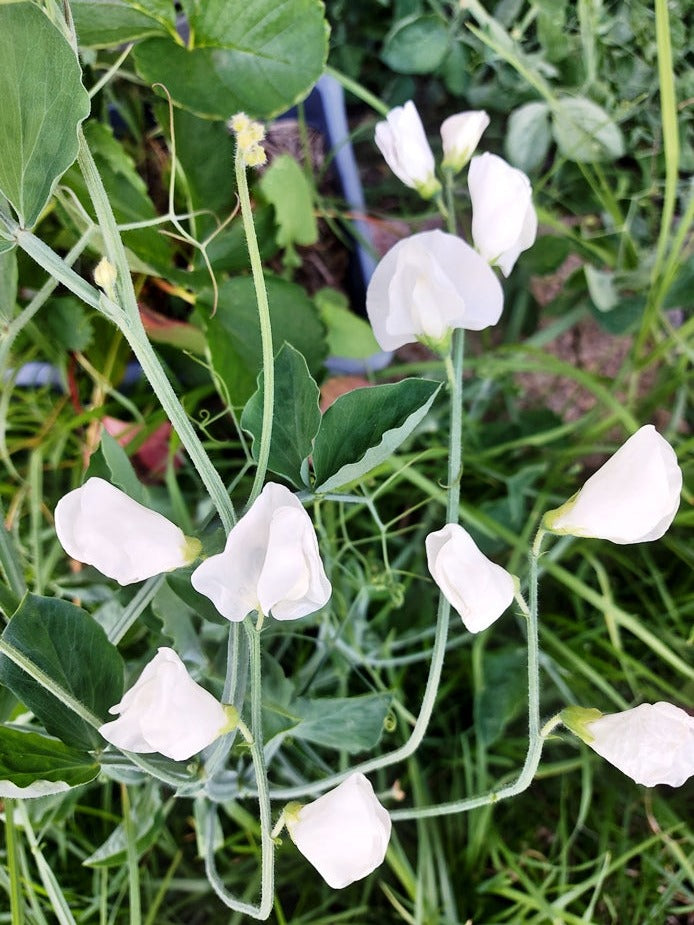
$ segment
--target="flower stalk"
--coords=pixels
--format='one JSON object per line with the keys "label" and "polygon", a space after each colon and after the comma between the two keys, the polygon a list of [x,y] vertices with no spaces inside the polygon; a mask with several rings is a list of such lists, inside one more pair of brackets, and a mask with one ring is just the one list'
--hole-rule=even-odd
{"label": "flower stalk", "polygon": [[[264,396],[262,424],[256,470],[248,504],[252,504],[261,493],[267,472],[273,423],[274,407],[274,354],[269,304],[258,243],[253,218],[246,169],[250,165],[247,157],[249,144],[244,146],[240,131],[237,127],[237,144],[235,158],[235,174],[242,219],[249,255],[257,303],[262,349]],[[258,144],[258,140],[250,142],[250,147]],[[238,123],[239,115],[231,123]]]}

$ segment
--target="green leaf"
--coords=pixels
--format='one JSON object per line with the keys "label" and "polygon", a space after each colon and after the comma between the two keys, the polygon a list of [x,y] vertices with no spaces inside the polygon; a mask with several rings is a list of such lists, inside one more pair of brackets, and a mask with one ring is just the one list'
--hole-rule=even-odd
{"label": "green leaf", "polygon": [[[130,822],[135,834],[135,850],[138,858],[156,843],[167,815],[156,786],[150,786],[142,789],[130,810]],[[98,868],[121,867],[127,863],[128,842],[125,826],[121,823],[98,849],[82,862],[84,866]]]}
{"label": "green leaf", "polygon": [[260,187],[264,196],[274,207],[278,226],[277,241],[280,246],[288,250],[285,262],[292,266],[299,266],[302,262],[294,250],[294,245],[312,245],[318,240],[318,228],[314,210],[314,190],[296,160],[287,153],[275,158],[260,180]]}
{"label": "green leaf", "polygon": [[[275,473],[282,476],[297,486],[307,485],[305,461],[311,452],[313,440],[320,426],[319,389],[310,374],[303,355],[289,344],[285,343],[275,358],[274,366],[275,376],[274,403],[275,410],[268,466]],[[253,458],[258,458],[263,418],[264,382],[260,374],[258,389],[247,403],[241,418],[241,426],[253,436]]]}
{"label": "green leaf", "polygon": [[62,792],[72,787],[87,783],[98,775],[100,767],[87,753],[68,747],[58,740],[34,733],[0,726],[0,798],[18,797],[23,798],[43,796],[52,793]]}
{"label": "green leaf", "polygon": [[505,150],[509,163],[528,173],[541,166],[546,157],[551,140],[548,105],[543,102],[530,102],[513,111],[509,119],[505,145]]}
{"label": "green leaf", "polygon": [[[15,649],[54,683],[102,721],[107,721],[109,708],[120,701],[123,690],[124,666],[118,650],[108,640],[102,628],[83,610],[65,601],[27,594],[2,634],[1,640]],[[5,655],[0,654],[0,679],[37,717],[49,734],[56,736],[68,745],[87,750],[103,747],[103,741],[98,732],[67,705],[62,698],[51,693]]]}
{"label": "green leaf", "polygon": [[432,14],[420,15],[414,14],[398,21],[385,38],[381,59],[395,72],[409,74],[424,74],[434,72],[442,62],[448,47],[449,36],[447,27],[441,17]]}
{"label": "green leaf", "polygon": [[[165,33],[174,28],[175,18],[175,7],[173,2],[159,3],[148,0],[140,4],[123,2],[123,0],[71,0],[70,5],[80,46],[85,47],[107,47]],[[168,18],[169,30],[165,25]]]}
{"label": "green leaf", "polygon": [[291,704],[292,712],[298,716],[300,722],[290,731],[292,736],[315,744],[346,751],[352,754],[374,748],[380,741],[392,698],[389,694],[367,694],[348,698],[321,698],[317,699],[299,698]]}
{"label": "green leaf", "polygon": [[151,603],[152,611],[162,623],[162,632],[170,641],[172,646],[181,659],[185,661],[187,665],[194,665],[200,668],[207,668],[208,662],[202,648],[200,637],[194,622],[195,611],[184,603],[168,583],[163,582],[158,589],[156,595]]}
{"label": "green leaf", "polygon": [[20,2],[0,5],[0,101],[0,190],[13,206],[23,227],[31,228],[50,199],[55,183],[75,159],[78,152],[78,126],[89,113],[89,98],[82,84],[80,67],[75,54],[64,37],[34,3]]}
{"label": "green leaf", "polygon": [[483,659],[483,679],[481,688],[475,693],[474,708],[474,721],[476,734],[487,747],[493,745],[502,735],[508,723],[518,715],[524,703],[527,691],[527,656],[523,650],[515,648],[485,653]]}
{"label": "green leaf", "polygon": [[571,250],[571,241],[567,238],[549,234],[539,236],[536,242],[537,246],[530,249],[524,256],[524,265],[528,272],[535,275],[546,275],[555,272],[567,258]]}
{"label": "green leaf", "polygon": [[65,351],[85,351],[92,341],[93,331],[91,321],[83,303],[76,298],[70,296],[51,299],[41,313],[40,320],[42,332],[55,350],[56,354],[61,355]]}
{"label": "green leaf", "polygon": [[[228,280],[220,286],[217,313],[206,320],[209,347],[213,369],[223,382],[233,406],[243,406],[256,389],[257,376],[262,368],[262,350],[255,291],[252,279],[248,276]],[[285,341],[302,353],[313,376],[319,376],[327,351],[324,329],[314,304],[302,287],[273,276],[266,276],[266,280],[274,345],[280,345]],[[211,297],[208,293],[200,297],[201,305],[208,306],[211,315]]]}
{"label": "green leaf", "polygon": [[12,249],[4,252],[0,250],[0,322],[9,323],[15,313],[18,280],[17,257],[16,250]]}
{"label": "green leaf", "polygon": [[340,291],[329,288],[324,288],[315,294],[314,299],[327,330],[328,350],[330,356],[358,359],[367,358],[379,353],[381,349],[373,334],[370,324],[350,310],[347,298]]}
{"label": "green leaf", "polygon": [[110,475],[109,481],[139,503],[148,506],[147,493],[143,485],[139,480],[124,448],[103,428],[99,446]]}
{"label": "green leaf", "polygon": [[439,70],[447,90],[450,94],[456,97],[461,97],[465,95],[470,81],[470,66],[467,52],[464,45],[460,42],[455,42],[446,53]]}
{"label": "green leaf", "polygon": [[582,163],[588,163],[616,159],[624,155],[624,143],[621,131],[604,109],[585,97],[567,97],[558,100],[553,111],[553,131],[559,150],[567,159]]}
{"label": "green leaf", "polygon": [[134,52],[136,66],[141,76],[149,83],[162,82],[177,104],[201,116],[218,119],[227,119],[237,112],[244,111],[255,118],[268,118],[287,109],[306,96],[322,72],[327,54],[327,28],[321,3],[316,0],[208,0],[188,6],[192,47],[186,47],[164,38],[148,39],[138,45]]}
{"label": "green leaf", "polygon": [[391,695],[386,693],[360,695],[348,698],[294,698],[295,685],[284,673],[279,663],[269,655],[263,658],[263,726],[267,743],[274,739],[274,744],[288,736],[328,747],[353,753],[369,750],[377,745],[381,738],[385,721],[392,699]]}
{"label": "green leaf", "polygon": [[412,377],[397,383],[355,390],[339,397],[325,412],[314,446],[313,460],[317,492],[331,491],[362,477],[386,459],[412,432],[428,411],[441,387],[441,383]]}
{"label": "green leaf", "polygon": [[166,575],[166,583],[181,601],[201,618],[213,623],[228,626],[229,621],[220,614],[210,599],[196,591],[190,583],[190,573],[192,569],[188,572],[180,569]]}
{"label": "green leaf", "polygon": [[629,332],[637,326],[643,317],[646,305],[646,299],[644,294],[634,294],[621,297],[618,300],[608,312],[599,311],[594,305],[590,306],[592,314],[603,329],[614,335],[621,335]]}

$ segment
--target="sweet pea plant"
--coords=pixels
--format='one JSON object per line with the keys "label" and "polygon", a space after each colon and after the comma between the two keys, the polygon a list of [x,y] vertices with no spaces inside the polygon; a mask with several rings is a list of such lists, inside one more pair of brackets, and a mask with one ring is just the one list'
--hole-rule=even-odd
{"label": "sweet pea plant", "polygon": [[[121,784],[123,824],[119,837],[102,854],[127,865],[130,922],[143,921],[137,859],[149,842],[138,837],[130,794],[159,792],[191,806],[201,867],[222,908],[262,921],[274,910],[276,868],[288,859],[283,833],[306,860],[301,877],[321,876],[336,891],[368,877],[384,863],[400,823],[467,813],[520,794],[531,786],[544,754],[563,728],[639,785],[681,787],[694,772],[694,719],[679,704],[657,701],[603,714],[590,701],[541,717],[538,581],[549,539],[579,537],[623,545],[660,541],[678,513],[683,480],[675,450],[653,425],[645,422],[564,504],[536,511],[527,564],[514,575],[479,549],[462,500],[465,332],[492,329],[504,315],[504,280],[537,237],[538,221],[529,176],[494,153],[476,153],[490,120],[484,111],[455,112],[441,124],[442,160],[437,162],[413,101],[388,110],[376,126],[374,141],[396,178],[435,207],[445,228],[405,236],[380,259],[367,290],[366,309],[374,337],[385,352],[418,342],[430,349],[446,379],[413,377],[351,391],[321,413],[311,362],[273,301],[288,290],[265,274],[248,180],[267,157],[262,121],[306,94],[323,65],[325,30],[318,4],[300,0],[279,9],[266,0],[253,4],[184,4],[187,32],[166,5],[109,7],[80,1],[64,8],[23,2],[0,5],[0,44],[12,36],[12,62],[3,68],[3,90],[17,103],[2,114],[0,245],[5,254],[23,253],[49,278],[6,329],[10,343],[60,284],[112,325],[128,344],[193,468],[200,490],[196,505],[186,505],[170,458],[165,492],[154,502],[118,442],[104,434],[75,486],[58,500],[51,518],[64,568],[70,559],[79,579],[52,583],[49,594],[29,591],[10,531],[3,530],[0,559],[6,582],[0,601],[6,620],[0,643],[0,681],[13,705],[0,729],[0,791],[4,807],[12,922],[22,922],[18,840],[25,833],[61,923],[76,919],[34,836],[27,801],[68,794],[97,780]],[[212,250],[228,229],[221,223],[202,236],[208,215],[189,182],[189,210],[176,212],[176,144],[189,145],[190,113],[226,119],[233,142],[238,215],[230,225],[243,231],[253,280],[234,296],[237,317],[253,297],[252,348],[258,355],[258,378],[226,410],[247,453],[231,463],[205,445],[143,325],[136,282],[160,268],[150,244],[142,251],[132,233],[158,225],[153,217],[129,223],[116,216],[118,202],[103,180],[114,150],[84,123],[89,107],[76,47],[133,43],[139,79],[165,87],[173,161],[166,222],[197,257],[197,272],[209,281],[206,359],[219,377],[224,350],[240,366],[244,351],[216,325],[236,280],[218,281]],[[527,750],[524,763],[487,790],[434,804],[402,792],[388,771],[409,762],[422,746],[440,700],[445,656],[457,639],[502,632],[512,607],[524,625],[527,668]],[[348,533],[353,511],[371,517],[382,538],[382,575],[425,561],[439,595],[431,618],[425,683],[415,710],[386,689],[350,696],[337,671],[312,690],[311,681],[337,652],[349,659],[350,671],[376,678],[349,632],[349,621],[369,606],[368,582]],[[393,565],[372,486],[437,406],[447,402],[449,415],[442,513],[415,532],[420,556]],[[222,811],[254,833],[260,847],[260,871],[244,896],[228,889],[224,870],[236,861],[222,841]],[[82,232],[65,256],[46,244],[38,226],[54,203]],[[313,652],[297,670],[305,696],[293,695],[292,636],[307,639]],[[226,82],[233,108],[219,114],[211,80]],[[401,745],[380,745],[383,731],[400,723],[407,732]],[[133,48],[127,44],[90,95],[116,74]],[[461,233],[460,201],[467,195],[471,212],[470,240]],[[270,46],[277,70],[268,76],[253,68]],[[88,275],[72,266],[87,246],[95,256]],[[283,62],[304,42],[309,50],[294,70]],[[233,46],[240,33],[250,42],[246,65]],[[22,67],[19,54],[32,46],[44,52]],[[204,75],[187,83],[182,77],[184,61]],[[186,291],[181,273],[167,285]]]}

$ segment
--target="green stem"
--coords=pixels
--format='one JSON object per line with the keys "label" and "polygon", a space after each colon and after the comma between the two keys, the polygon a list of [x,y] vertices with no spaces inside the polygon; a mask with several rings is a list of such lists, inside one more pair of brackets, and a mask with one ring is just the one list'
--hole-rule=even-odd
{"label": "green stem", "polygon": [[134,830],[129,797],[126,785],[121,783],[121,797],[123,812],[123,822],[126,841],[126,851],[128,872],[129,894],[129,919],[130,925],[141,925],[141,907],[138,858],[137,854],[136,835]]}
{"label": "green stem", "polygon": [[[94,207],[103,237],[107,258],[116,270],[116,292],[118,296],[118,306],[113,305],[109,299],[100,298],[98,307],[116,323],[128,341],[145,374],[195,467],[219,515],[226,532],[230,531],[236,521],[236,515],[225,486],[210,460],[184,409],[164,372],[142,324],[125,251],[105,188],[81,129],[78,162]],[[115,313],[121,308],[121,319]]]}
{"label": "green stem", "polygon": [[[417,750],[424,738],[436,702],[447,644],[450,609],[450,605],[444,595],[440,592],[431,660],[424,695],[418,716],[407,741],[400,747],[384,755],[365,761],[342,772],[331,775],[319,781],[286,788],[273,788],[271,794],[274,799],[293,799],[322,792],[338,784],[353,772],[360,772],[366,774],[402,761],[408,758]],[[464,345],[464,331],[456,330],[453,335],[451,357],[445,361],[450,386],[451,416],[448,463],[446,518],[447,523],[457,523],[459,518],[460,480],[462,472],[462,413]]]}
{"label": "green stem", "polygon": [[444,168],[443,172],[444,176],[444,194],[446,211],[445,218],[446,218],[448,233],[457,235],[457,224],[455,212],[455,199],[454,195],[455,175],[453,170]]}
{"label": "green stem", "polygon": [[[225,681],[221,700],[223,704],[230,704],[237,708],[238,714],[242,713],[247,682],[247,659],[242,658],[246,645],[246,641],[241,635],[241,627],[239,622],[230,622],[227,644],[227,657]],[[205,772],[211,778],[222,765],[234,743],[236,736],[236,729],[220,737],[215,743],[205,764]],[[242,731],[239,724],[238,730]]]}
{"label": "green stem", "polygon": [[24,908],[19,871],[17,833],[14,818],[14,800],[6,798],[4,804],[7,861],[10,884],[10,895],[11,925],[23,925],[24,919]]}
{"label": "green stem", "polygon": [[254,225],[244,158],[238,142],[235,157],[235,171],[237,188],[256,296],[261,336],[264,386],[263,414],[256,472],[249,500],[249,506],[261,492],[267,471],[273,422],[274,406],[274,356],[270,315],[267,292],[257,238]]}
{"label": "green stem", "polygon": [[45,690],[75,713],[86,723],[96,729],[102,725],[102,721],[70,693],[58,684],[48,675],[21,652],[5,640],[0,638],[0,654],[4,655],[12,662],[34,680]]}
{"label": "green stem", "polygon": [[428,807],[395,809],[390,814],[393,821],[455,814],[465,812],[509,798],[526,790],[530,785],[538,768],[545,739],[561,721],[559,716],[554,717],[540,730],[538,613],[538,560],[544,532],[542,528],[538,533],[530,555],[529,596],[529,607],[525,613],[527,619],[528,673],[528,747],[524,763],[516,780],[509,785],[482,795]]}
{"label": "green stem", "polygon": [[263,747],[262,726],[262,687],[260,634],[249,618],[245,618],[244,625],[250,651],[251,721],[251,735],[243,726],[243,731],[250,750],[255,772],[261,829],[261,895],[259,905],[249,904],[234,897],[225,887],[216,868],[214,857],[214,841],[216,817],[216,808],[211,802],[208,809],[205,863],[207,877],[215,892],[227,907],[256,919],[265,920],[271,914],[274,898],[274,843],[271,834],[272,830],[271,809]]}
{"label": "green stem", "polygon": [[378,113],[384,117],[388,115],[389,109],[381,100],[369,91],[362,85],[341,72],[329,66],[326,66],[324,72],[330,75],[342,85],[344,89],[363,101]]}
{"label": "green stem", "polygon": [[636,343],[637,356],[642,353],[647,339],[660,310],[664,293],[662,283],[666,277],[663,270],[676,205],[680,154],[675,86],[673,67],[668,5],[667,0],[655,0],[655,25],[657,49],[659,87],[665,170],[665,185],[656,253],[651,273],[651,289]]}
{"label": "green stem", "polygon": [[258,796],[261,830],[262,870],[260,914],[262,918],[268,918],[274,899],[274,843],[271,836],[272,826],[271,810],[267,774],[264,755],[264,746],[262,730],[262,688],[260,630],[247,618],[244,624],[250,652],[251,719],[253,740],[250,746],[258,788]]}
{"label": "green stem", "polygon": [[140,587],[134,596],[124,608],[120,616],[109,629],[107,634],[109,641],[116,645],[118,644],[155,596],[165,580],[165,573],[148,578]]}

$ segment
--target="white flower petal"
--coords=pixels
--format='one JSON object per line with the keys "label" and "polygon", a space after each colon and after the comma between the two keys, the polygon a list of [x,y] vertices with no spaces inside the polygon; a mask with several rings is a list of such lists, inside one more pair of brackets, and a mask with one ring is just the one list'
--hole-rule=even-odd
{"label": "white flower petal", "polygon": [[485,111],[465,111],[450,116],[441,124],[440,131],[444,155],[443,166],[459,171],[466,165],[476,148],[482,135],[491,120]]}
{"label": "white flower petal", "polygon": [[408,101],[402,106],[396,107],[389,112],[385,122],[377,123],[375,131],[375,142],[393,173],[407,186],[413,188],[426,187],[434,181],[435,161],[416,107],[412,101]]}
{"label": "white flower petal", "polygon": [[484,259],[493,264],[498,264],[506,277],[510,273],[520,252],[528,248],[534,243],[537,230],[537,218],[532,202],[532,190],[529,179],[525,174],[496,155],[486,153],[471,160],[468,176],[468,184],[473,210],[472,233],[475,246]]}
{"label": "white flower petal", "polygon": [[682,484],[682,474],[674,450],[652,425],[645,425],[629,438],[603,466],[588,479],[580,491],[560,508],[547,514],[545,518],[545,526],[554,532],[607,539],[618,544],[626,544],[659,539],[668,529],[679,507]]}
{"label": "white flower petal", "polygon": [[230,532],[224,552],[209,558],[194,571],[191,580],[194,588],[211,599],[220,613],[228,619],[239,621],[256,608],[278,619],[295,619],[320,609],[329,600],[332,590],[321,561],[313,525],[301,502],[286,487],[269,482],[249,510]]}
{"label": "white flower petal", "polygon": [[458,612],[467,630],[473,634],[485,629],[498,619],[512,603],[515,592],[515,584],[513,576],[500,566],[488,559],[478,548],[469,534],[459,524],[447,524],[444,528],[428,535],[425,542],[429,570],[437,584],[454,609]]}
{"label": "white flower petal", "polygon": [[82,487],[70,492],[59,501],[55,510],[55,529],[62,546],[72,558],[95,567],[104,574],[124,585],[139,581],[187,564],[190,559],[186,538],[180,529],[160,514],[145,507],[101,478],[89,478]]}
{"label": "white flower petal", "polygon": [[388,813],[378,800],[369,781],[363,774],[354,773],[339,785],[313,802],[302,807],[294,819],[288,817],[287,826],[291,837],[298,849],[317,870],[331,887],[339,889],[365,877],[383,862],[391,833],[391,821]]}
{"label": "white flower petal", "polygon": [[660,784],[667,784],[674,787],[681,786],[694,772],[694,718],[678,707],[666,702],[660,702],[653,704],[644,704],[622,712],[604,715],[585,726],[592,739],[588,744],[600,755],[637,783],[650,787]]}
{"label": "white flower petal", "polygon": [[481,257],[459,237],[437,230],[413,235],[397,243],[378,264],[367,289],[367,312],[376,338],[383,350],[391,350],[424,337],[438,341],[456,327],[479,331],[498,322],[503,308],[503,291],[494,273]]}
{"label": "white flower petal", "polygon": [[141,753],[157,752],[175,760],[185,760],[203,749],[220,735],[228,722],[224,708],[213,696],[193,681],[177,654],[170,648],[162,647],[145,668],[136,683],[110,712],[120,714],[119,719],[102,725],[99,730],[106,740],[124,750]]}

